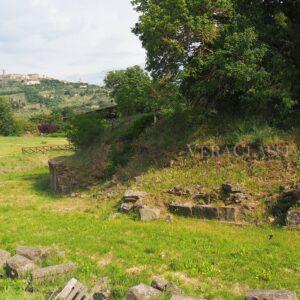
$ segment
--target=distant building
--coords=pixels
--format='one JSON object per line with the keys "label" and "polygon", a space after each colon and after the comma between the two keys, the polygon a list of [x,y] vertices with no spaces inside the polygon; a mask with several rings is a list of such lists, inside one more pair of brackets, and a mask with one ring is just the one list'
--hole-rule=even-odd
{"label": "distant building", "polygon": [[40,81],[38,80],[29,80],[31,81],[26,81],[25,84],[28,85],[39,85],[40,83]]}

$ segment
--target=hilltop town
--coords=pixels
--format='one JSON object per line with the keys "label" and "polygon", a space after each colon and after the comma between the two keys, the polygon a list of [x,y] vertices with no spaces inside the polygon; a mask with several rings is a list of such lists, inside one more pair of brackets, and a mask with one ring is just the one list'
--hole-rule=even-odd
{"label": "hilltop town", "polygon": [[53,78],[51,78],[45,75],[41,75],[36,73],[28,74],[11,73],[7,73],[5,69],[4,71],[3,69],[2,74],[0,74],[0,81],[14,81],[21,82],[27,85],[37,85],[41,83],[41,80],[53,80]]}

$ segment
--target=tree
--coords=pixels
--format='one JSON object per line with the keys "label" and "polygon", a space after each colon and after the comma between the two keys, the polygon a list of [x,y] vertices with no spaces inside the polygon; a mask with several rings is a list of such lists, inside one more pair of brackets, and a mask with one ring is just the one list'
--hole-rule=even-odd
{"label": "tree", "polygon": [[75,116],[71,119],[67,134],[68,139],[78,148],[83,149],[88,147],[96,143],[101,141],[101,138],[105,129],[108,125],[107,121],[100,116],[97,112],[93,112],[87,114],[79,115]]}
{"label": "tree", "polygon": [[179,91],[176,83],[158,79],[159,80],[154,80],[142,69],[138,66],[130,67],[125,70],[113,71],[108,73],[104,81],[106,85],[106,88],[110,89],[112,96],[118,105],[121,115],[126,116],[133,115],[139,113],[153,113],[153,123],[156,124],[158,120],[158,114],[162,109],[169,108],[182,96]]}
{"label": "tree", "polygon": [[17,124],[14,119],[13,115],[13,111],[10,103],[6,97],[0,97],[0,135],[8,136],[13,135],[15,135],[19,133],[19,129]]}
{"label": "tree", "polygon": [[118,108],[121,114],[127,116],[139,113],[149,112],[149,87],[151,83],[151,80],[148,74],[138,66],[134,66],[126,69],[127,70],[121,70],[109,72],[104,80],[106,87],[111,90],[112,96],[118,105]]}
{"label": "tree", "polygon": [[271,119],[275,116],[287,115],[299,109],[300,86],[299,79],[300,75],[299,62],[299,28],[300,2],[296,0],[287,1],[273,0],[257,0],[253,1],[243,0],[132,0],[133,5],[140,15],[139,20],[132,31],[138,36],[147,52],[147,69],[151,74],[154,80],[160,80],[173,82],[179,85],[186,100],[194,107],[201,107],[219,112],[240,115],[247,114],[267,116]]}

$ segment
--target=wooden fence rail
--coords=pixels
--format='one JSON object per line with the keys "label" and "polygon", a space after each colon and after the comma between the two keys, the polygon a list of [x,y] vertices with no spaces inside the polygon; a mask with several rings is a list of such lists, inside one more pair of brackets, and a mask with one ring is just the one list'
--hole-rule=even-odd
{"label": "wooden fence rail", "polygon": [[40,153],[44,154],[48,152],[59,151],[75,150],[73,145],[54,145],[52,146],[47,146],[29,147],[23,147],[22,149],[22,153],[25,154],[31,154]]}

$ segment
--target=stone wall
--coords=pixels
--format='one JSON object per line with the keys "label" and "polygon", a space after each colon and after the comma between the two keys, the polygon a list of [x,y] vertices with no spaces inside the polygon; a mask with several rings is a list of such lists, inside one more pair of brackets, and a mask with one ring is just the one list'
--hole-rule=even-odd
{"label": "stone wall", "polygon": [[288,212],[286,222],[288,227],[292,229],[296,229],[300,230],[300,208],[296,209],[290,209]]}
{"label": "stone wall", "polygon": [[64,194],[70,193],[72,190],[76,185],[77,184],[76,173],[67,166],[61,161],[50,160],[49,162],[50,178],[50,182],[51,188],[54,192]]}

